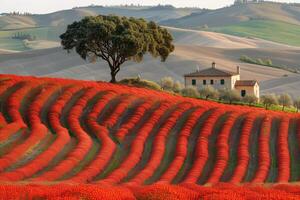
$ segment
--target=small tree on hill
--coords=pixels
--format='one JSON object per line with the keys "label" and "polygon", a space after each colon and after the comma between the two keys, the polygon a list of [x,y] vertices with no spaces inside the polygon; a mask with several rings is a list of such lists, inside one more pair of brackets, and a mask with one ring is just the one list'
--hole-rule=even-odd
{"label": "small tree on hill", "polygon": [[284,111],[285,107],[287,107],[293,105],[293,101],[290,95],[288,94],[281,94],[278,99],[279,104],[282,106],[282,111]]}
{"label": "small tree on hill", "polygon": [[294,101],[294,105],[297,110],[297,114],[299,112],[300,106],[300,98],[299,98]]}
{"label": "small tree on hill", "polygon": [[228,89],[220,91],[220,99],[228,102],[231,104],[235,101],[240,101],[241,97],[240,99],[239,93],[235,90],[229,90]]}
{"label": "small tree on hill", "polygon": [[176,93],[180,93],[180,92],[184,87],[184,86],[181,82],[177,81],[174,83],[173,91]]}
{"label": "small tree on hill", "polygon": [[129,60],[137,62],[142,61],[143,57],[146,53],[150,53],[154,57],[160,57],[162,61],[166,60],[170,53],[174,51],[173,39],[171,34],[166,29],[159,26],[154,22],[147,22],[143,19],[129,18],[110,15],[110,16],[100,16],[92,16],[83,18],[80,22],[75,22],[68,26],[66,32],[60,36],[63,48],[69,51],[73,49],[85,60],[95,61],[100,58],[106,61],[110,67],[111,75],[111,82],[116,82],[116,76],[119,71],[122,64]]}
{"label": "small tree on hill", "polygon": [[172,77],[165,77],[161,79],[160,84],[162,88],[162,89],[172,91],[174,87],[174,79],[173,81]]}
{"label": "small tree on hill", "polygon": [[263,95],[261,98],[261,102],[264,104],[266,109],[267,109],[272,105],[278,105],[278,100],[276,96],[277,95],[271,94],[266,94],[268,95]]}
{"label": "small tree on hill", "polygon": [[191,86],[187,86],[189,87],[184,88],[181,92],[183,96],[195,98],[199,97],[199,93],[196,87]]}
{"label": "small tree on hill", "polygon": [[219,96],[219,91],[214,88],[211,86],[206,86],[204,87],[199,90],[200,96],[204,97],[207,100],[209,98],[217,99]]}
{"label": "small tree on hill", "polygon": [[242,102],[249,103],[247,104],[251,105],[258,102],[258,98],[254,95],[246,95],[242,100],[244,101]]}

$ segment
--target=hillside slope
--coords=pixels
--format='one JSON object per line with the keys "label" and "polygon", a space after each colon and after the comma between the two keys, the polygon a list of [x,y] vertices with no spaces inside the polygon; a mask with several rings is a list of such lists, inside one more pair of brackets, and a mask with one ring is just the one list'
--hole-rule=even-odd
{"label": "hillside slope", "polygon": [[289,24],[300,25],[300,5],[293,5],[278,3],[265,2],[263,3],[252,3],[239,5],[235,5],[215,10],[209,10],[205,12],[198,13],[194,13],[188,16],[185,16],[179,19],[172,19],[160,22],[163,24],[170,26],[188,28],[194,28],[199,29],[206,25],[209,27],[219,27],[231,25],[253,20],[264,20],[277,21],[284,22]]}
{"label": "hillside slope", "polygon": [[[119,80],[126,77],[135,77],[139,75],[143,78],[151,80],[157,81],[166,76],[170,76],[177,80],[183,82],[183,75],[195,71],[197,66],[202,69],[210,67],[212,61],[217,62],[218,67],[226,70],[235,71],[237,64],[242,68],[242,79],[258,79],[262,88],[262,93],[269,92],[281,93],[282,91],[288,92],[296,97],[300,95],[300,91],[296,88],[300,88],[300,81],[295,81],[299,75],[278,69],[262,66],[244,63],[239,60],[242,55],[247,55],[253,58],[270,58],[274,64],[288,66],[292,68],[299,69],[299,64],[300,60],[299,55],[300,51],[296,48],[279,47],[279,45],[274,45],[274,48],[253,48],[254,46],[264,44],[259,41],[256,43],[251,42],[251,48],[236,48],[239,47],[249,47],[249,42],[237,43],[230,40],[223,40],[224,37],[214,37],[208,38],[200,36],[196,41],[194,36],[193,44],[189,45],[177,45],[174,53],[163,63],[150,57],[146,56],[143,62],[139,63],[127,62],[123,67],[117,77]],[[54,48],[50,49],[30,51],[15,54],[12,53],[4,55],[0,55],[0,72],[22,75],[51,76],[54,77],[64,77],[89,80],[109,80],[109,69],[106,63],[102,61],[95,63],[84,62],[76,53],[69,54],[65,51],[59,48]],[[185,34],[180,36],[178,41],[184,41],[186,37],[188,38],[190,34]],[[274,80],[277,83],[273,86],[264,81]],[[222,39],[218,43],[218,38]]]}
{"label": "hillside slope", "polygon": [[215,184],[220,182],[241,183],[281,183],[296,182],[300,180],[299,168],[300,164],[299,153],[298,135],[299,114],[292,114],[271,111],[245,106],[234,106],[188,98],[157,91],[99,82],[0,75],[0,99],[1,105],[0,122],[1,126],[0,145],[0,182],[10,181],[14,183],[25,180],[30,183],[38,182],[67,181],[75,183],[93,183],[103,185],[111,185],[136,186],[155,183],[176,184],[182,183],[205,184]]}
{"label": "hillside slope", "polygon": [[244,37],[254,37],[295,46],[300,46],[300,4],[289,4],[265,2],[263,3],[252,3],[227,7],[216,10],[207,11],[199,13],[194,13],[188,16],[185,16],[179,19],[172,19],[161,22],[163,25],[181,28],[196,29],[219,32]]}
{"label": "hillside slope", "polygon": [[84,16],[97,15],[101,14],[103,15],[116,14],[114,15],[133,17],[140,17],[158,22],[169,19],[174,19],[189,15],[194,12],[201,12],[201,9],[191,8],[176,8],[169,6],[145,7],[131,7],[133,6],[121,7],[123,6],[115,7],[92,6],[86,7],[74,8],[70,10],[66,10],[58,11],[53,13],[45,14],[25,16],[0,16],[0,30],[15,29],[29,28],[38,27],[47,27],[66,26],[74,21],[79,20]]}

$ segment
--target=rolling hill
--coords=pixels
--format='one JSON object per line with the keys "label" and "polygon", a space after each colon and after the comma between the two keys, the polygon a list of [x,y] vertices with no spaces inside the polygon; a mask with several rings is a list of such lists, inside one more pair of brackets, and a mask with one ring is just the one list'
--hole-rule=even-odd
{"label": "rolling hill", "polygon": [[264,2],[262,3],[252,3],[239,5],[235,5],[215,10],[210,10],[199,13],[193,13],[189,16],[185,16],[179,19],[171,19],[160,22],[163,25],[174,27],[192,29],[200,30],[201,29],[246,37],[254,37],[282,43],[296,46],[300,45],[300,4],[288,4],[280,3]]}
{"label": "rolling hill", "polygon": [[[63,79],[26,77],[11,75],[0,75],[0,178],[1,196],[17,199],[22,196],[31,199],[53,199],[62,195],[66,198],[70,196],[74,199],[137,199],[183,199],[201,199],[205,195],[207,199],[224,199],[221,186],[226,187],[226,197],[240,199],[238,195],[249,198],[292,199],[299,199],[299,187],[283,186],[271,192],[263,188],[253,187],[257,184],[270,184],[299,182],[300,178],[299,168],[300,164],[299,131],[300,114],[291,114],[244,106],[236,106],[189,98],[158,91],[102,82],[82,81]],[[235,184],[246,185],[238,189]],[[215,186],[211,188],[201,187],[201,185]],[[217,186],[220,182],[229,184]]]}
{"label": "rolling hill", "polygon": [[170,6],[142,7],[126,6],[107,7],[99,6],[91,6],[87,7],[82,7],[74,8],[70,10],[66,10],[58,11],[53,13],[45,14],[35,14],[27,16],[0,16],[0,30],[22,29],[25,28],[50,27],[65,26],[75,21],[78,20],[85,16],[96,15],[102,14],[103,15],[116,14],[114,15],[133,17],[139,17],[158,22],[165,20],[179,18],[190,14],[196,12],[201,12],[201,9],[191,8],[177,8]]}
{"label": "rolling hill", "polygon": [[[253,79],[253,77],[259,81],[263,92],[272,92],[277,93],[288,92],[295,97],[300,96],[299,88],[300,84],[298,80],[300,74],[294,74],[290,72],[269,67],[244,63],[239,60],[242,55],[247,55],[254,58],[269,58],[277,65],[288,66],[295,69],[300,69],[299,61],[299,48],[258,39],[246,39],[234,36],[226,35],[217,33],[169,28],[175,37],[175,43],[176,47],[175,51],[168,59],[165,63],[155,60],[147,55],[142,63],[127,62],[118,75],[118,79],[129,77],[135,77],[139,75],[146,79],[157,81],[166,76],[170,76],[177,80],[183,82],[183,75],[195,71],[198,65],[200,69],[210,67],[212,61],[217,62],[218,67],[228,70],[234,71],[237,65],[241,66],[243,79]],[[106,63],[102,61],[95,63],[91,63],[85,62],[75,53],[68,54],[60,48],[52,48],[46,49],[0,55],[0,72],[14,74],[59,77],[63,77],[88,80],[109,80],[109,70]],[[268,83],[272,80],[273,85]]]}
{"label": "rolling hill", "polygon": [[[127,6],[111,7],[95,6],[75,8],[42,15],[16,16],[0,16],[0,49],[7,49],[17,51],[21,51],[45,47],[45,41],[56,42],[59,40],[59,35],[65,31],[66,25],[85,16],[102,14],[106,15],[111,14],[116,14],[122,16],[142,17],[148,20],[153,20],[165,26],[186,29],[202,30],[206,31],[223,33],[243,37],[239,40],[249,40],[256,38],[276,42],[293,46],[300,46],[300,6],[297,4],[289,4],[265,2],[263,3],[252,3],[240,5],[235,5],[215,10],[200,9],[192,8],[175,8],[171,6],[141,7]],[[26,44],[21,40],[11,39],[13,34],[22,33],[29,34],[37,38],[36,45],[32,46]],[[193,41],[193,38],[187,38],[186,42]],[[180,31],[176,30],[178,36]]]}

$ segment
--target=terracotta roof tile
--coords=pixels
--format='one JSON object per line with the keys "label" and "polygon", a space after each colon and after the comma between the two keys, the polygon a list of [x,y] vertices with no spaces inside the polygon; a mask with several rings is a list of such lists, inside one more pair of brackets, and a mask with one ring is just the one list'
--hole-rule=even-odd
{"label": "terracotta roof tile", "polygon": [[206,69],[192,73],[184,75],[186,77],[221,77],[225,76],[225,77],[229,76],[228,77],[236,75],[239,75],[235,72],[232,72],[224,70],[213,68],[210,68]]}
{"label": "terracotta roof tile", "polygon": [[236,80],[235,86],[253,86],[258,82],[255,80],[238,80],[237,82]]}

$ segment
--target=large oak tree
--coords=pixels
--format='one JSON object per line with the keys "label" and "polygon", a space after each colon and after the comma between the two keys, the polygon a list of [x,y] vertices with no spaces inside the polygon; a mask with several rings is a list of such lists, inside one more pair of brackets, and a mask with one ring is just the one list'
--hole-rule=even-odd
{"label": "large oak tree", "polygon": [[148,22],[143,19],[129,18],[110,15],[111,16],[94,16],[86,17],[67,26],[67,31],[60,36],[63,48],[69,51],[73,49],[85,60],[94,61],[100,58],[106,61],[110,67],[111,75],[111,82],[116,82],[116,75],[120,70],[121,65],[128,60],[138,62],[142,61],[143,57],[146,53],[150,53],[154,57],[160,57],[162,61],[166,60],[170,53],[174,51],[173,38],[171,34],[166,29],[159,26],[154,22]]}

